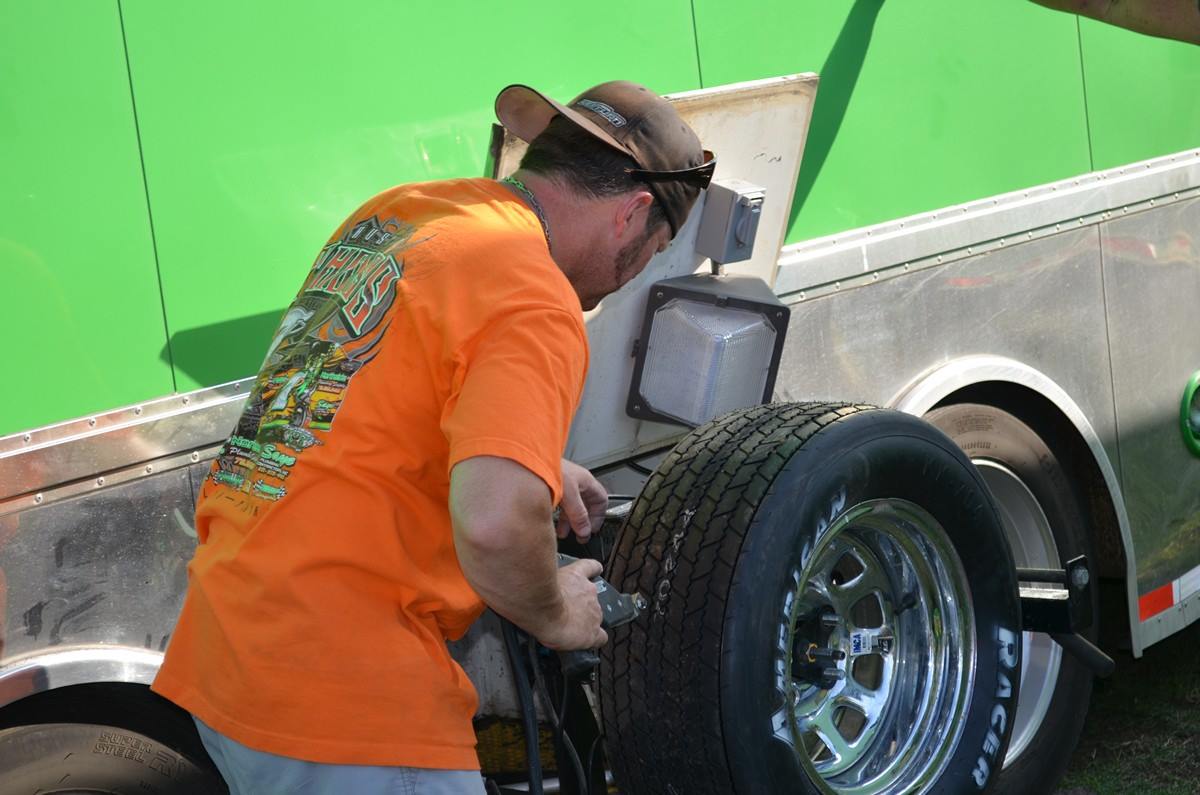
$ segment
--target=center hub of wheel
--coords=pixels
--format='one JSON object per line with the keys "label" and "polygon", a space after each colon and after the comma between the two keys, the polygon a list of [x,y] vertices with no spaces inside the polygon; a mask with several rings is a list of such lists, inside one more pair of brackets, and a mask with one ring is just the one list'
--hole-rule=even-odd
{"label": "center hub of wheel", "polygon": [[846,677],[845,662],[847,658],[846,643],[841,621],[831,607],[821,606],[800,617],[797,621],[792,657],[791,673],[794,681],[828,690]]}

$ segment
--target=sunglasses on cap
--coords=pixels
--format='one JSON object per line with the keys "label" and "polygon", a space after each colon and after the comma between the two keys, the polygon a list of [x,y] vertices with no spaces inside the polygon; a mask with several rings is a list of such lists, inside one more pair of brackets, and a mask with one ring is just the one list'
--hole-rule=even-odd
{"label": "sunglasses on cap", "polygon": [[652,171],[634,168],[625,169],[626,173],[636,180],[647,182],[664,182],[677,181],[703,189],[707,188],[715,171],[716,160],[714,153],[708,150],[703,150],[705,161],[700,165],[684,169],[667,171]]}

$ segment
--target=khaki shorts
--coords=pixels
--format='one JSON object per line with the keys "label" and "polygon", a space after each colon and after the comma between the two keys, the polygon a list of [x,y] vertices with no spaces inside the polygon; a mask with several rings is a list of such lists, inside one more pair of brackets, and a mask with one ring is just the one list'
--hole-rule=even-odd
{"label": "khaki shorts", "polygon": [[408,795],[485,795],[484,784],[480,772],[472,770],[448,770],[402,767],[323,764],[286,757],[251,749],[215,731],[197,719],[193,718],[204,746],[229,787],[231,795]]}

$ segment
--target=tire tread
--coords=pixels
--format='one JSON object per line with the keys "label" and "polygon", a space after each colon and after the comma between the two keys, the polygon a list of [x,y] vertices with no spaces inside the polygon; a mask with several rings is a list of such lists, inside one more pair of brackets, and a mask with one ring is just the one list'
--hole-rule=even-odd
{"label": "tire tread", "polygon": [[[608,580],[624,592],[638,591],[646,596],[652,616],[613,631],[611,641],[601,652],[600,697],[607,752],[616,780],[626,795],[684,795],[672,785],[673,773],[687,767],[692,784],[687,793],[730,793],[733,785],[721,732],[719,673],[727,602],[742,545],[759,505],[769,496],[776,476],[816,433],[836,422],[877,407],[857,404],[820,402],[764,405],[732,412],[694,430],[671,451],[651,476],[621,530],[609,564]],[[669,714],[682,704],[683,714]]]}

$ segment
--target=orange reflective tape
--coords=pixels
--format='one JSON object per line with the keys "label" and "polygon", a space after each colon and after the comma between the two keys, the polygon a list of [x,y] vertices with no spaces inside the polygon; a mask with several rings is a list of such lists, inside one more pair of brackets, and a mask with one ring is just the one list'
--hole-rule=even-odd
{"label": "orange reflective tape", "polygon": [[1139,597],[1139,617],[1142,622],[1174,606],[1173,583],[1168,583]]}

